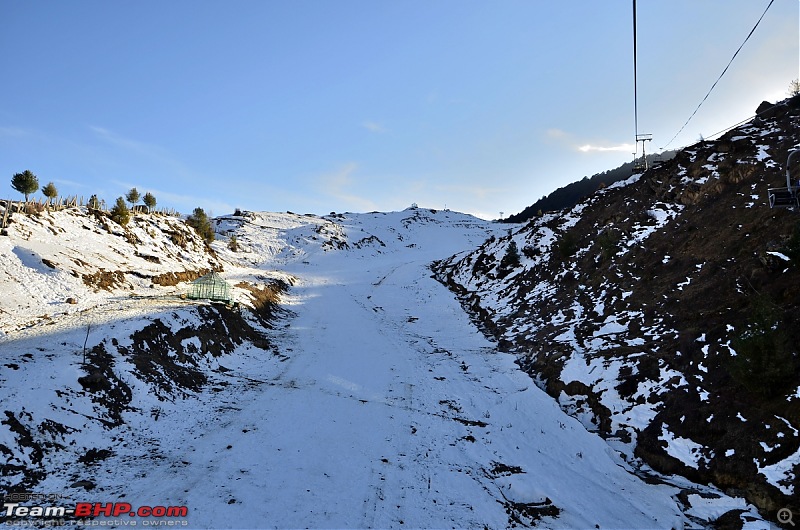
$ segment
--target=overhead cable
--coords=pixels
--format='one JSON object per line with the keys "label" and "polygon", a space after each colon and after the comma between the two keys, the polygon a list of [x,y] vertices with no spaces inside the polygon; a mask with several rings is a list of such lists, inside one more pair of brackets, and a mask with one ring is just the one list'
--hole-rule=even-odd
{"label": "overhead cable", "polygon": [[[724,75],[725,74],[735,58],[752,35],[775,0],[770,0],[770,1],[766,8],[750,32],[736,51],[729,62],[720,75],[710,88],[708,92],[697,107],[677,133],[673,137],[663,148],[667,148],[684,129],[695,115]],[[635,5],[635,0],[634,1],[634,7]]]}
{"label": "overhead cable", "polygon": [[[637,83],[637,43],[636,12],[636,0],[633,0],[633,55],[634,77],[634,107],[635,129],[635,139],[638,140],[638,104]],[[638,141],[636,143],[638,151]]]}

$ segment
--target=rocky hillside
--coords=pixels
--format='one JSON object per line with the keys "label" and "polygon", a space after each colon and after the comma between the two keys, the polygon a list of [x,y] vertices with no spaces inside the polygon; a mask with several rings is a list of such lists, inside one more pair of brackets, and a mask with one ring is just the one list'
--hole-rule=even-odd
{"label": "rocky hillside", "polygon": [[[555,190],[524,209],[519,213],[509,216],[503,222],[514,223],[523,223],[544,212],[549,212],[573,207],[583,199],[600,188],[628,179],[636,167],[636,163],[641,164],[641,157],[635,162],[627,162],[614,169],[605,171],[582,179]],[[666,151],[662,153],[647,155],[648,166],[656,166],[674,157],[676,151]]]}
{"label": "rocky hillside", "polygon": [[768,208],[767,187],[785,186],[785,164],[789,151],[800,147],[800,97],[783,102],[716,140],[698,143],[682,151],[664,165],[597,192],[566,212],[544,215],[487,242],[474,252],[455,256],[434,266],[437,276],[459,295],[464,305],[505,350],[517,353],[519,362],[562,407],[636,461],[665,475],[681,475],[700,483],[712,483],[731,494],[744,496],[771,519],[782,506],[800,512],[800,389],[798,349],[800,342],[800,212]]}

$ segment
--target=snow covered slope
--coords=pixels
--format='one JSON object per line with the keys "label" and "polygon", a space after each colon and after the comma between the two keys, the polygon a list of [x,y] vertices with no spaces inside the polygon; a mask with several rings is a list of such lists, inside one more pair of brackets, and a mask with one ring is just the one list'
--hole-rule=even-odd
{"label": "snow covered slope", "polygon": [[[221,265],[217,259],[206,251],[205,244],[181,219],[152,215],[135,215],[127,227],[123,228],[98,211],[96,216],[76,207],[55,212],[43,212],[37,215],[13,214],[5,236],[0,236],[0,286],[3,296],[0,306],[0,334],[85,310],[97,304],[108,302],[109,288],[118,293],[126,291],[152,295],[172,292],[160,286],[174,284],[177,279],[193,279]],[[0,203],[0,212],[6,208]]]}
{"label": "snow covered slope", "polygon": [[33,215],[14,213],[0,240],[0,413],[0,451],[7,460],[0,471],[0,491],[31,490],[56,471],[67,485],[77,482],[82,469],[111,454],[118,443],[129,444],[132,423],[157,419],[164,402],[199,395],[213,387],[215,370],[221,369],[219,357],[236,352],[246,356],[255,350],[260,357],[272,355],[262,327],[271,310],[268,295],[276,295],[285,277],[258,270],[258,278],[240,270],[237,292],[242,302],[256,311],[240,314],[224,307],[184,302],[178,295],[188,290],[181,280],[191,280],[224,264],[181,219],[137,214],[124,229],[103,214],[76,208]]}
{"label": "snow covered slope", "polygon": [[[162,298],[115,308],[113,318],[100,318],[105,306],[84,312],[100,322],[89,329],[87,363],[83,364],[81,346],[88,331],[81,314],[65,314],[52,326],[43,321],[23,329],[9,329],[1,342],[0,450],[10,459],[1,476],[2,488],[61,493],[68,502],[128,502],[133,505],[188,506],[187,523],[194,528],[312,527],[317,528],[395,528],[540,526],[546,528],[677,528],[720,507],[699,498],[686,515],[679,488],[642,481],[606,442],[569,416],[472,325],[454,297],[431,276],[430,262],[473,247],[507,229],[455,212],[416,209],[400,212],[319,217],[253,213],[219,220],[224,237],[213,245],[228,280],[253,282],[238,291],[243,300],[277,276],[294,284],[282,299],[283,316],[277,319],[208,305],[186,305]],[[96,293],[111,302],[124,291],[114,288]],[[241,251],[229,251],[224,238],[235,235]],[[720,502],[745,507],[734,499],[720,498]]]}
{"label": "snow covered slope", "polygon": [[711,142],[701,142],[682,151],[665,165],[599,191],[567,212],[547,214],[508,234],[488,241],[473,252],[452,257],[435,267],[439,278],[459,294],[464,305],[499,342],[503,350],[517,353],[521,365],[573,416],[632,458],[634,454],[665,475],[678,474],[703,483],[714,483],[731,494],[747,498],[774,520],[782,507],[800,512],[800,291],[800,223],[796,212],[768,208],[767,187],[785,186],[785,163],[789,151],[800,147],[800,97],[772,107],[756,119]]}

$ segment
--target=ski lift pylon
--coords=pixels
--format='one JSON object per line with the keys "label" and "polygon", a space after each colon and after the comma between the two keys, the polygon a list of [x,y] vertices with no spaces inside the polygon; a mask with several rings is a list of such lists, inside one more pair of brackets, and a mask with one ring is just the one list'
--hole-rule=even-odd
{"label": "ski lift pylon", "polygon": [[636,134],[637,151],[634,156],[638,153],[638,143],[642,141],[642,154],[641,158],[635,158],[634,160],[633,173],[642,173],[648,170],[649,168],[648,162],[646,154],[645,143],[652,140],[652,134]]}

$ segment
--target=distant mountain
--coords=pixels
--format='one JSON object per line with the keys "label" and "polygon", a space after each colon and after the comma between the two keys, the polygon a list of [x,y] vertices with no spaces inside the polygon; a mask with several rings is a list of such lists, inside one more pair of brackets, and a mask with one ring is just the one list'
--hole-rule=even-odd
{"label": "distant mountain", "polygon": [[[543,197],[517,214],[509,216],[504,222],[513,223],[522,223],[542,213],[561,210],[575,206],[579,201],[603,187],[629,178],[634,171],[634,162],[627,162],[616,168],[584,178],[560,188]],[[666,161],[674,157],[677,151],[665,151],[664,153],[647,155],[648,165],[653,166]]]}

